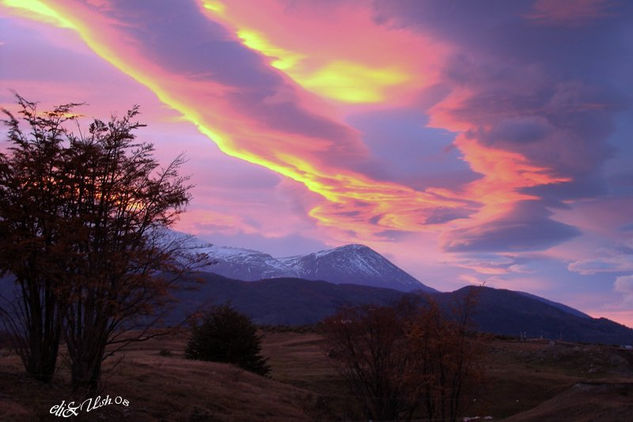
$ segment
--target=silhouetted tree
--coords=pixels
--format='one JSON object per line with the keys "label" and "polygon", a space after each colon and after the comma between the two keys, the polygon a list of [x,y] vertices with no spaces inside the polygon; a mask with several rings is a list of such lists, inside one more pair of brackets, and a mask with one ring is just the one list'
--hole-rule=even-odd
{"label": "silhouetted tree", "polygon": [[261,338],[257,333],[257,328],[248,317],[240,313],[228,305],[214,306],[209,312],[204,315],[201,322],[192,328],[192,334],[185,351],[185,358],[192,359],[219,362],[232,363],[246,370],[262,375],[266,375],[271,371],[266,358],[261,356]]}
{"label": "silhouetted tree", "polygon": [[338,363],[339,370],[354,394],[362,401],[365,417],[376,420],[410,420],[416,412],[423,411],[430,420],[455,421],[463,408],[465,385],[477,376],[476,365],[478,355],[474,353],[472,334],[469,330],[469,314],[473,310],[464,308],[450,320],[443,317],[438,307],[430,299],[424,304],[408,297],[393,306],[375,306],[367,305],[344,309],[324,321],[323,328],[329,355]]}
{"label": "silhouetted tree", "polygon": [[408,348],[415,358],[412,362],[411,374],[413,374],[413,380],[419,380],[415,394],[418,398],[427,418],[433,420],[456,422],[466,407],[465,393],[474,390],[477,384],[481,382],[483,374],[480,363],[483,353],[481,337],[472,331],[470,319],[474,308],[475,300],[474,294],[468,294],[459,302],[454,304],[450,318],[443,316],[437,304],[432,301],[422,310],[416,314],[407,331]]}
{"label": "silhouetted tree", "polygon": [[[133,121],[138,112],[137,106],[121,118],[113,118],[109,121],[93,120],[85,134],[75,135],[66,124],[75,119],[72,112],[76,104],[61,105],[48,113],[38,113],[35,104],[18,97],[19,111],[31,131],[23,133],[19,120],[6,110],[11,155],[1,157],[0,166],[1,222],[2,246],[10,246],[1,253],[2,268],[14,275],[22,291],[19,313],[24,330],[22,348],[26,357],[45,356],[46,369],[54,368],[59,334],[63,334],[70,360],[73,388],[96,388],[100,377],[102,360],[127,343],[146,338],[147,330],[136,331],[132,336],[129,330],[150,327],[158,312],[169,300],[169,291],[180,283],[182,271],[204,258],[185,254],[178,242],[165,242],[162,235],[189,202],[187,181],[177,173],[183,159],[178,158],[162,169],[153,156],[152,144],[135,142],[134,131],[144,125]],[[46,332],[47,349],[34,347]],[[11,324],[19,333],[19,324]]]}
{"label": "silhouetted tree", "polygon": [[59,218],[63,214],[66,186],[58,182],[64,177],[64,146],[65,134],[64,123],[72,119],[71,110],[76,104],[61,105],[48,112],[38,113],[35,104],[18,96],[19,114],[29,130],[25,133],[20,126],[20,121],[5,109],[8,147],[6,153],[0,154],[0,272],[14,276],[18,292],[15,298],[5,298],[1,311],[2,319],[24,364],[26,371],[37,379],[48,383],[54,373],[61,330],[61,320],[56,289],[60,282],[63,268],[58,265],[64,257],[57,244],[64,228]]}

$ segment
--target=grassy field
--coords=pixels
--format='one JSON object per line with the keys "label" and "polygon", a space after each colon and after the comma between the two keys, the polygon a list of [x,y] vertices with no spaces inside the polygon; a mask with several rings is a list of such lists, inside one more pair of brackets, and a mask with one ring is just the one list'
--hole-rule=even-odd
{"label": "grassy field", "polygon": [[[130,406],[112,404],[86,413],[76,420],[185,421],[231,421],[344,420],[352,417],[354,398],[350,395],[329,359],[325,355],[321,336],[313,332],[267,331],[263,333],[263,354],[271,358],[272,379],[260,377],[225,364],[191,361],[182,358],[187,335],[183,333],[134,345],[118,357],[106,363],[102,396],[121,397],[129,400]],[[521,421],[623,421],[633,413],[633,353],[614,347],[540,341],[519,342],[509,339],[493,339],[488,342],[488,351],[484,364],[487,376],[474,395],[467,415],[492,416],[496,420]],[[0,349],[0,420],[19,421],[61,420],[48,412],[53,405],[83,398],[73,396],[68,387],[68,370],[63,360],[52,384],[45,386],[25,376],[17,356]]]}

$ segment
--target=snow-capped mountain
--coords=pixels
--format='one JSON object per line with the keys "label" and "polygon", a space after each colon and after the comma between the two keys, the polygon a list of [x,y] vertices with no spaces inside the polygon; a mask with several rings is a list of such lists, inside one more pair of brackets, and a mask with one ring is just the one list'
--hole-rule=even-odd
{"label": "snow-capped mountain", "polygon": [[174,246],[186,254],[207,254],[212,264],[197,269],[201,271],[213,272],[220,275],[238,280],[251,281],[280,277],[298,277],[296,271],[290,268],[284,263],[268,254],[248,249],[215,245],[201,240],[191,235],[171,230],[165,230],[158,233],[158,241],[163,245],[169,248]]}
{"label": "snow-capped mountain", "polygon": [[413,277],[367,246],[354,244],[300,256],[277,258],[265,253],[254,250],[214,245],[202,242],[195,238],[187,238],[187,248],[196,253],[206,253],[214,263],[202,269],[230,278],[247,281],[253,281],[272,278],[291,277],[327,281],[338,284],[354,284],[390,288],[404,291],[421,290],[434,293],[435,290],[421,283]]}
{"label": "snow-capped mountain", "polygon": [[221,246],[210,245],[199,251],[207,254],[215,262],[204,270],[219,274],[229,278],[247,281],[252,281],[270,278],[287,277],[298,277],[297,272],[278,259],[275,258],[268,254],[253,250]]}
{"label": "snow-capped mountain", "polygon": [[435,290],[424,285],[416,279],[367,246],[356,244],[351,244],[340,247],[321,251],[302,256],[297,256],[277,259],[282,263],[295,271],[300,278],[315,280],[323,280],[338,284],[355,284],[390,288],[405,291],[420,289],[429,292],[435,292]]}

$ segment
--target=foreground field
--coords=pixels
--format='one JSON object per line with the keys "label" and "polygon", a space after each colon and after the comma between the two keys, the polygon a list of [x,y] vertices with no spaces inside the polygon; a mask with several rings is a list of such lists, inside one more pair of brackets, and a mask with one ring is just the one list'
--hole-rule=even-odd
{"label": "foreground field", "polygon": [[[266,331],[263,338],[263,354],[270,357],[272,379],[256,376],[229,365],[185,360],[182,355],[187,337],[185,333],[135,345],[118,358],[107,363],[102,396],[119,397],[129,400],[129,406],[111,404],[80,415],[76,420],[183,421],[234,421],[339,420],[354,417],[353,399],[324,352],[321,336],[314,332]],[[633,353],[613,347],[539,341],[523,342],[495,339],[489,341],[485,364],[487,377],[473,396],[468,415],[491,416],[496,420],[522,421],[623,421],[633,414]],[[51,386],[45,386],[24,376],[18,357],[3,350],[0,354],[0,420],[19,421],[61,420],[48,412],[53,405],[82,398],[73,396],[68,387],[68,373],[63,363]]]}

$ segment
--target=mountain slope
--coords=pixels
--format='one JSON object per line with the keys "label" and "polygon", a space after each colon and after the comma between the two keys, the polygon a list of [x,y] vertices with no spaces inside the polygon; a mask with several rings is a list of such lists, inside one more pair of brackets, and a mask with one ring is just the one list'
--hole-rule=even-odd
{"label": "mountain slope", "polygon": [[[182,302],[175,318],[181,318],[186,311],[191,312],[199,307],[229,302],[239,310],[245,313],[261,324],[275,324],[296,325],[316,323],[335,312],[342,306],[353,306],[363,304],[390,305],[408,293],[392,289],[346,284],[337,284],[293,278],[282,278],[248,282],[233,280],[211,273],[201,273],[200,277],[204,280],[199,291],[181,293]],[[448,313],[453,305],[462,301],[467,294],[474,292],[476,296],[476,305],[473,313],[474,327],[480,331],[519,337],[522,332],[530,338],[540,337],[580,342],[615,344],[633,344],[633,330],[604,318],[595,319],[584,315],[575,310],[568,311],[537,297],[513,291],[469,286],[451,293],[438,293],[429,295]]]}
{"label": "mountain slope", "polygon": [[292,325],[314,324],[333,314],[341,307],[365,304],[374,304],[389,305],[401,298],[404,293],[396,290],[347,284],[337,284],[293,278],[277,278],[251,282],[229,279],[213,273],[201,273],[196,276],[202,280],[199,290],[178,292],[177,297],[182,301],[170,319],[176,321],[183,318],[186,314],[216,304],[231,303],[235,308],[251,317],[257,324]]}
{"label": "mountain slope", "polygon": [[482,287],[468,286],[451,293],[441,293],[433,296],[447,310],[453,303],[461,301],[468,293],[475,293],[476,303],[473,318],[476,325],[481,331],[518,337],[523,333],[530,338],[562,339],[567,341],[610,344],[633,344],[633,330],[605,318],[592,318],[572,308],[546,300],[537,296],[509,290]]}
{"label": "mountain slope", "polygon": [[575,315],[584,318],[591,318],[590,316],[582,312],[563,304],[546,299],[529,293],[523,292],[516,292],[529,297],[538,300],[558,308],[564,311]]}

